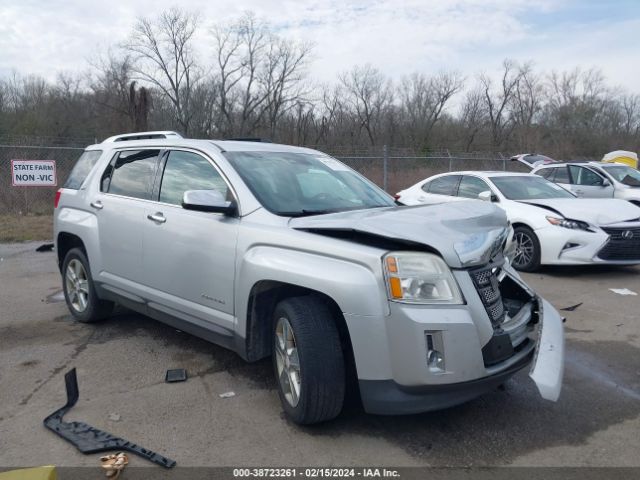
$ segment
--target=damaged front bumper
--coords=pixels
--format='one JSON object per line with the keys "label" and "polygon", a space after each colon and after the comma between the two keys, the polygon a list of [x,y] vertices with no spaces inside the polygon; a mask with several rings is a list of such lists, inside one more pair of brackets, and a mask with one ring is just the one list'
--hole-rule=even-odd
{"label": "damaged front bumper", "polygon": [[557,401],[560,395],[564,368],[564,342],[563,319],[553,307],[544,299],[539,300],[540,331],[531,370],[529,375],[535,383],[542,397],[547,400]]}
{"label": "damaged front bumper", "polygon": [[[446,408],[463,403],[494,389],[520,370],[530,367],[530,376],[544,399],[556,401],[560,395],[564,365],[564,346],[563,319],[549,303],[536,295],[514,274],[510,274],[510,288],[519,290],[525,299],[519,312],[495,330],[478,319],[478,308],[468,295],[467,305],[443,308],[430,308],[395,304],[391,304],[391,315],[385,319],[386,346],[376,349],[377,354],[370,364],[375,364],[377,373],[388,363],[388,375],[375,377],[372,370],[360,367],[358,345],[354,350],[358,367],[360,393],[366,412],[391,415],[418,413]],[[442,348],[444,358],[441,371],[436,372],[427,365],[427,335],[432,335],[435,348]],[[487,347],[498,333],[510,339],[508,356],[502,356],[494,351],[488,353]],[[380,333],[368,336],[370,352],[376,338],[385,338]],[[347,315],[347,324],[354,324],[357,319]]]}

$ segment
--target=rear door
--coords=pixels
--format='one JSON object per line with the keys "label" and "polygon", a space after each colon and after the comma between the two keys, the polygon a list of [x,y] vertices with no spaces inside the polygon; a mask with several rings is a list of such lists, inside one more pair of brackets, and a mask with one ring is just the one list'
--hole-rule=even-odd
{"label": "rear door", "polygon": [[614,188],[609,181],[607,186],[604,185],[605,178],[594,171],[586,167],[575,165],[570,165],[569,169],[571,176],[571,191],[579,197],[594,198],[612,198],[614,194]]}
{"label": "rear door", "polygon": [[149,288],[150,308],[196,323],[208,322],[207,328],[212,328],[223,334],[233,332],[235,257],[239,219],[218,213],[202,212],[183,209],[181,205],[184,192],[188,190],[217,190],[230,200],[234,196],[228,184],[210,159],[197,152],[175,149],[168,151],[161,163],[154,198],[155,202],[145,204],[144,221],[144,283]]}
{"label": "rear door", "polygon": [[568,169],[566,165],[553,168],[553,172],[547,179],[561,186],[567,190],[572,191],[571,185],[571,181]]}
{"label": "rear door", "polygon": [[100,188],[90,203],[91,207],[95,212],[98,220],[100,251],[102,258],[102,271],[91,273],[97,275],[100,280],[123,290],[140,292],[140,285],[144,280],[142,255],[143,232],[146,224],[145,213],[152,195],[153,185],[160,154],[160,149],[137,149],[118,152],[102,174]]}

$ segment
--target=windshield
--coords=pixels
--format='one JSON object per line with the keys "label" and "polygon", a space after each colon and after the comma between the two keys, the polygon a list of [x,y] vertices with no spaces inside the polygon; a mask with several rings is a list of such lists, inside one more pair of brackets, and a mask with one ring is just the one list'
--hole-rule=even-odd
{"label": "windshield", "polygon": [[561,187],[541,177],[532,175],[530,176],[499,176],[491,177],[491,180],[494,184],[507,199],[514,200],[527,200],[557,198],[575,198],[573,195]]}
{"label": "windshield", "polygon": [[263,206],[275,214],[286,216],[300,216],[370,208],[395,206],[393,199],[381,189],[340,162],[326,155],[318,154],[272,152],[225,152],[224,154]]}
{"label": "windshield", "polygon": [[603,164],[602,168],[617,181],[630,186],[639,187],[640,185],[640,171],[634,169],[630,167],[623,165],[618,165],[604,166]]}

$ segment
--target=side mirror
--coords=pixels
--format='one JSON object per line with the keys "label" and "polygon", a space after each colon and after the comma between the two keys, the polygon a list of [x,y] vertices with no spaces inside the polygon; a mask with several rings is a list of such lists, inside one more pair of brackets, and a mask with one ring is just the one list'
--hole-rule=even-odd
{"label": "side mirror", "polygon": [[611,186],[611,182],[607,179],[603,179],[601,186],[604,188],[604,187],[608,187]]}
{"label": "side mirror", "polygon": [[201,211],[205,212],[222,213],[226,215],[234,215],[237,211],[237,205],[233,202],[226,201],[222,194],[216,190],[190,190],[184,192],[182,204],[182,207],[187,210]]}
{"label": "side mirror", "polygon": [[494,194],[490,191],[483,191],[478,194],[478,199],[489,202],[495,202],[498,200],[496,195]]}

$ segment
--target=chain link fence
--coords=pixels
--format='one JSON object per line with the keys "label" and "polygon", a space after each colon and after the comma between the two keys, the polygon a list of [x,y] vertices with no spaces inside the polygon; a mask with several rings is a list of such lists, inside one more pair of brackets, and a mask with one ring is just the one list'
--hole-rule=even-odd
{"label": "chain link fence", "polygon": [[[63,184],[77,159],[84,149],[78,147],[15,145],[0,144],[0,215],[18,216],[25,215],[48,215],[52,214],[55,191]],[[57,187],[12,187],[11,160],[52,160],[56,161]]]}
{"label": "chain link fence", "polygon": [[[28,215],[52,215],[55,191],[64,183],[77,159],[83,151],[82,147],[56,145],[50,146],[16,144],[0,144],[0,216],[18,217]],[[449,171],[470,170],[504,170],[527,171],[526,167],[520,163],[508,161],[509,156],[498,153],[454,153],[446,150],[421,154],[406,148],[373,147],[356,149],[347,147],[321,145],[313,147],[332,155],[359,172],[392,194],[432,175]],[[56,161],[57,187],[13,187],[11,180],[11,160],[52,160]]]}

